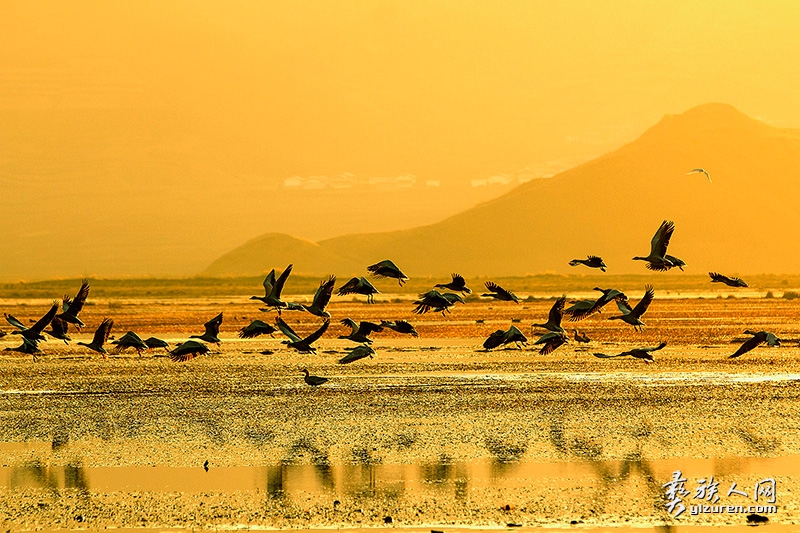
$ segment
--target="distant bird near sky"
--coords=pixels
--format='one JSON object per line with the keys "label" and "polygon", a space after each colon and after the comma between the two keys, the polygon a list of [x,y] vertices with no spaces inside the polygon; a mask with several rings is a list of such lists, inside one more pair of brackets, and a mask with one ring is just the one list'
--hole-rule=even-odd
{"label": "distant bird near sky", "polygon": [[325,383],[330,380],[328,378],[312,375],[310,375],[308,370],[304,368],[300,371],[304,373],[304,382],[311,386],[317,386],[321,385]]}
{"label": "distant bird near sky", "polygon": [[302,353],[316,353],[316,349],[310,346],[315,342],[323,335],[328,328],[330,323],[329,319],[325,319],[321,327],[311,334],[304,338],[300,338],[294,331],[281,317],[276,317],[276,323],[281,332],[290,339],[282,342]]}
{"label": "distant bird near sky", "polygon": [[712,182],[711,178],[708,172],[702,168],[696,168],[686,173],[688,174],[685,175],[689,175],[695,173],[701,173],[705,175],[710,183]]}
{"label": "distant bird near sky", "polygon": [[189,340],[177,346],[169,352],[170,354],[170,359],[175,362],[185,362],[190,360],[199,355],[203,355],[209,353],[209,350],[208,346],[200,342]]}
{"label": "distant bird near sky", "polygon": [[555,301],[549,312],[548,321],[543,324],[534,323],[531,327],[539,327],[553,332],[565,331],[561,325],[566,301],[566,295],[563,295]]}
{"label": "distant bird near sky", "polygon": [[410,279],[390,260],[384,260],[380,262],[369,266],[366,269],[378,278],[393,278],[398,280],[400,286]]}
{"label": "distant bird near sky", "polygon": [[676,257],[668,255],[666,253],[674,228],[674,222],[666,220],[664,220],[654,235],[651,241],[651,249],[649,255],[643,257],[639,256],[633,257],[633,260],[641,260],[647,262],[646,267],[651,270],[658,271],[666,271],[674,267],[678,267],[682,270],[686,264],[681,260]]}
{"label": "distant bird near sky", "polygon": [[495,283],[488,280],[485,284],[486,288],[491,292],[482,294],[481,296],[494,298],[498,300],[505,301],[512,301],[519,304],[519,298],[512,292],[506,290]]}
{"label": "distant bird near sky", "polygon": [[636,348],[614,355],[608,355],[601,353],[594,353],[593,356],[600,358],[611,358],[629,356],[642,360],[646,363],[653,363],[654,359],[651,352],[657,351],[663,349],[668,343],[664,342],[655,347]]}
{"label": "distant bird near sky", "polygon": [[90,343],[79,342],[76,344],[88,347],[88,348],[99,353],[106,359],[107,355],[107,352],[104,347],[105,342],[108,340],[109,335],[114,323],[113,319],[105,318],[95,332],[93,339]]}
{"label": "distant bird near sky", "polygon": [[304,310],[316,316],[324,318],[330,318],[330,313],[325,310],[331,299],[337,276],[331,275],[327,279],[322,281],[314,296],[311,304],[307,306],[301,304]]}
{"label": "distant bird near sky", "polygon": [[460,292],[466,294],[471,294],[472,291],[466,285],[464,277],[456,273],[451,274],[452,280],[451,282],[443,284],[435,284],[433,288],[442,288],[450,290],[454,292]]}
{"label": "distant bird near sky", "polygon": [[577,266],[582,264],[588,267],[593,268],[599,268],[602,272],[606,272],[607,266],[601,258],[597,256],[592,255],[588,255],[586,259],[574,259],[569,262],[570,266]]}
{"label": "distant bird near sky", "polygon": [[737,277],[732,278],[715,272],[708,272],[711,278],[711,282],[714,283],[719,282],[731,287],[748,287],[748,284],[741,279]]}
{"label": "distant bird near sky", "polygon": [[734,354],[730,355],[729,358],[736,358],[752,350],[761,344],[766,343],[768,346],[773,347],[780,346],[781,340],[774,334],[763,330],[757,332],[750,330],[745,330],[745,334],[754,335],[751,339],[746,340],[737,350]]}
{"label": "distant bird near sky", "polygon": [[220,343],[220,339],[218,338],[219,330],[223,320],[223,314],[222,312],[204,324],[205,332],[201,335],[190,335],[189,338],[197,338],[203,341],[216,344]]}
{"label": "distant bird near sky", "polygon": [[349,294],[359,294],[367,296],[367,303],[374,303],[373,295],[381,293],[365,278],[363,277],[354,277],[340,287],[337,294],[341,296]]}
{"label": "distant bird near sky", "polygon": [[77,317],[82,309],[88,296],[90,288],[87,279],[84,279],[78,292],[74,298],[70,298],[65,295],[62,300],[62,304],[63,312],[57,316],[66,322],[76,326],[78,331],[86,325]]}
{"label": "distant bird near sky", "polygon": [[631,308],[627,300],[617,300],[617,306],[623,314],[619,316],[615,316],[609,317],[609,320],[621,320],[633,326],[635,330],[640,331],[646,325],[640,319],[642,315],[646,312],[654,297],[654,290],[651,285],[647,285],[645,294],[635,307]]}

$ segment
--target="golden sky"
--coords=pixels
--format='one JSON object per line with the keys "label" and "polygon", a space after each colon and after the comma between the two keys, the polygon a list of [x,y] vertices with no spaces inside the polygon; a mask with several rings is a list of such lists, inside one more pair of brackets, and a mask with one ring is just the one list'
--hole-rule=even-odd
{"label": "golden sky", "polygon": [[[106,225],[123,236],[135,219],[140,247],[158,231],[164,249],[184,244],[198,230],[205,236],[201,264],[265,231],[280,231],[317,240],[347,231],[381,230],[432,222],[506,189],[474,186],[494,180],[507,185],[566,169],[629,142],[662,117],[707,102],[726,102],[751,116],[781,127],[800,127],[800,45],[800,2],[487,1],[126,1],[1,1],[0,6],[0,221],[25,218],[27,233],[47,236],[54,214],[66,203],[84,202],[85,218],[66,229],[80,235]],[[338,225],[325,207],[343,202],[332,184],[364,189],[364,207]],[[401,176],[413,176],[414,187],[388,195],[365,182],[381,178],[384,189],[396,186]],[[287,193],[285,184],[292,179],[305,186]],[[21,237],[15,253],[15,260],[25,256]],[[191,268],[189,261],[172,269],[179,273]],[[303,210],[318,216],[288,216]],[[167,218],[152,222],[157,212]]]}

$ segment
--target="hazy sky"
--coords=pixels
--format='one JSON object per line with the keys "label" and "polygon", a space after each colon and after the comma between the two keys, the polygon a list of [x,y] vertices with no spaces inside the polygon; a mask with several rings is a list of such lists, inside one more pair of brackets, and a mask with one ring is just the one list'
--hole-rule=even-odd
{"label": "hazy sky", "polygon": [[[201,270],[216,256],[263,232],[276,231],[317,239],[352,231],[381,230],[432,222],[499,192],[503,186],[472,187],[493,177],[509,185],[568,168],[631,141],[662,117],[710,101],[730,103],[743,112],[777,126],[800,127],[800,46],[800,2],[486,1],[279,1],[89,1],[37,2],[1,0],[0,5],[0,223],[22,229],[6,239],[8,263],[46,262],[67,252],[63,241],[104,250],[122,238],[138,249],[126,255],[117,249],[97,274],[120,257],[126,271],[147,246],[158,246],[162,256],[139,259],[140,273],[188,273]],[[93,266],[76,259],[70,266],[91,274]],[[400,188],[402,176],[412,176],[412,187]],[[28,245],[33,237],[43,244],[34,252]],[[80,206],[66,219],[66,205]],[[12,264],[0,276],[16,275]],[[355,187],[359,201],[347,203]],[[341,216],[343,204],[357,207]]]}

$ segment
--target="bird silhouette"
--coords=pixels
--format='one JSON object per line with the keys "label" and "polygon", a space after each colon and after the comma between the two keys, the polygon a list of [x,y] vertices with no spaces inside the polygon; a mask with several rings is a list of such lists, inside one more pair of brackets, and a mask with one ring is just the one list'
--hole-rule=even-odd
{"label": "bird silhouette", "polygon": [[587,336],[585,334],[581,334],[577,329],[573,329],[574,333],[574,339],[576,342],[583,343],[590,343],[591,339]]}
{"label": "bird silhouette", "polygon": [[29,328],[13,316],[7,313],[4,315],[9,324],[19,329],[11,331],[11,334],[17,334],[29,340],[38,342],[46,339],[42,334],[45,328],[50,324],[57,313],[59,308],[59,303],[55,300],[51,307],[34,325]]}
{"label": "bird silhouette", "polygon": [[313,298],[311,305],[307,306],[302,304],[304,310],[316,316],[324,318],[330,318],[330,313],[325,310],[331,299],[336,279],[336,277],[332,275],[327,279],[322,281]]}
{"label": "bird silhouette", "polygon": [[447,289],[454,292],[460,292],[464,294],[471,294],[472,291],[466,285],[465,279],[460,275],[456,273],[451,274],[452,279],[451,282],[444,284],[435,284],[433,288],[442,288]]}
{"label": "bird silhouette", "polygon": [[33,340],[23,337],[21,346],[15,347],[8,347],[3,350],[6,351],[14,351],[34,356],[33,357],[33,361],[36,362],[36,356],[43,353],[38,347],[38,341]]}
{"label": "bird silhouette", "polygon": [[301,339],[294,331],[281,317],[276,317],[276,324],[283,334],[289,337],[289,341],[283,341],[288,346],[302,353],[316,353],[316,349],[310,345],[321,337],[328,328],[330,323],[329,319],[325,319],[322,326],[313,333]]}
{"label": "bird silhouette", "polygon": [[222,312],[204,324],[205,332],[201,335],[190,335],[189,338],[197,338],[206,342],[217,344],[221,342],[218,336],[220,326],[223,320],[223,314]]}
{"label": "bird silhouette", "polygon": [[362,321],[358,324],[350,318],[346,318],[340,321],[342,324],[351,328],[351,334],[339,336],[340,339],[347,339],[359,343],[366,343],[370,344],[374,341],[368,337],[372,332],[379,332],[383,331],[383,326],[367,321]]}
{"label": "bird silhouette", "polygon": [[367,303],[374,303],[373,295],[381,293],[365,278],[363,277],[354,277],[341,287],[339,289],[337,294],[341,296],[349,294],[356,294],[367,295]]}
{"label": "bird silhouette", "polygon": [[382,320],[380,325],[385,328],[387,328],[399,333],[404,334],[409,334],[413,337],[418,337],[419,335],[413,325],[407,321],[403,320],[389,321]]}
{"label": "bird silhouette", "polygon": [[728,286],[733,287],[748,287],[748,284],[741,279],[737,277],[732,278],[721,274],[716,272],[709,272],[710,277],[712,283],[723,283]]}
{"label": "bird silhouette", "polygon": [[511,292],[506,290],[493,282],[489,281],[485,283],[486,288],[491,292],[482,294],[481,296],[490,297],[502,301],[512,301],[519,304],[519,299],[515,294]]}
{"label": "bird silhouette", "polygon": [[69,298],[66,294],[62,300],[62,306],[63,312],[57,315],[60,319],[68,323],[76,326],[80,331],[85,325],[78,316],[84,305],[89,293],[90,287],[87,279],[84,279],[79,290],[74,298]]}
{"label": "bird silhouette", "polygon": [[580,302],[570,308],[570,321],[576,321],[584,319],[600,311],[603,307],[612,301],[627,301],[627,296],[622,292],[613,288],[605,289],[598,287],[594,287],[594,290],[604,293],[588,307],[584,302]]}
{"label": "bird silhouette", "polygon": [[193,359],[197,356],[206,354],[210,351],[207,345],[196,341],[189,340],[181,344],[180,344],[170,351],[170,359],[175,362],[186,362]]}
{"label": "bird silhouette", "polygon": [[701,173],[705,175],[711,184],[712,181],[710,176],[708,172],[702,168],[695,168],[685,174],[688,175],[695,173]]}
{"label": "bird silhouette", "polygon": [[239,333],[239,338],[254,338],[263,335],[271,335],[276,331],[277,331],[275,327],[260,320],[253,320],[249,325],[242,328]]}
{"label": "bird silhouette", "polygon": [[105,318],[95,331],[93,339],[90,343],[79,342],[76,344],[88,347],[88,348],[99,353],[103,356],[103,360],[107,358],[107,352],[103,346],[108,339],[109,335],[114,323],[113,319]]}
{"label": "bird silhouette", "polygon": [[401,287],[409,278],[390,260],[384,260],[369,266],[368,265],[367,270],[372,273],[374,277],[381,278],[390,278],[397,279]]}
{"label": "bird silhouette", "polygon": [[450,308],[454,306],[456,302],[465,303],[459,294],[451,293],[445,293],[443,294],[436,290],[432,289],[426,293],[420,294],[419,299],[413,302],[416,306],[413,311],[416,314],[423,314],[430,311],[439,312],[444,316],[450,312]]}
{"label": "bird silhouette", "polygon": [[670,221],[664,220],[654,235],[651,241],[651,250],[649,255],[644,257],[640,256],[633,257],[633,260],[641,260],[647,263],[646,267],[651,270],[658,271],[666,271],[676,266],[683,270],[684,262],[676,257],[667,255],[666,253],[674,228],[674,222]]}
{"label": "bird silhouette", "polygon": [[[294,266],[290,263],[277,279],[274,268],[266,276],[262,284],[265,291],[265,297],[251,296],[251,299],[260,300],[270,308],[274,308],[280,313],[282,309],[290,307],[288,304],[281,299],[281,293],[288,278]],[[290,308],[293,310],[302,310],[302,307],[295,305]]]}
{"label": "bird silhouette", "polygon": [[45,333],[57,339],[63,340],[66,345],[72,339],[67,335],[68,327],[68,323],[56,315],[53,318],[50,324],[51,328],[50,330],[46,330]]}
{"label": "bird silhouette", "polygon": [[647,310],[654,297],[654,288],[650,285],[645,285],[646,292],[642,298],[635,307],[631,308],[627,300],[617,300],[617,305],[619,309],[623,314],[619,316],[615,316],[609,317],[609,320],[621,320],[633,326],[636,331],[641,331],[645,324],[639,319]]}
{"label": "bird silhouette", "polygon": [[566,301],[566,295],[563,295],[555,301],[549,312],[548,321],[543,324],[532,324],[531,328],[538,327],[551,331],[558,332],[564,330],[561,324],[564,312]]}
{"label": "bird silhouette", "polygon": [[525,345],[528,341],[527,337],[515,326],[512,324],[508,331],[498,330],[493,333],[484,341],[483,346],[487,351],[497,347],[512,343],[516,343],[521,348],[524,343]]}
{"label": "bird silhouette", "polygon": [[547,355],[551,353],[556,349],[566,343],[569,339],[564,331],[556,332],[550,331],[539,338],[533,345],[538,345],[542,344],[544,346],[540,349],[539,353],[543,355]]}
{"label": "bird silhouette", "polygon": [[600,358],[611,358],[629,356],[642,360],[646,363],[653,363],[654,359],[651,352],[657,351],[663,349],[668,343],[664,342],[655,347],[636,348],[614,355],[608,355],[601,353],[594,353],[593,356]]}
{"label": "bird silhouette", "polygon": [[308,370],[304,368],[300,371],[304,373],[304,382],[311,386],[317,386],[321,385],[325,383],[330,380],[328,378],[312,375],[310,375]]}
{"label": "bird silhouette", "polygon": [[780,346],[781,340],[774,334],[763,330],[757,332],[750,330],[745,330],[745,334],[754,335],[751,339],[746,340],[737,350],[734,354],[730,355],[729,358],[736,358],[752,350],[758,346],[764,343],[771,347]]}
{"label": "bird silhouette", "polygon": [[118,353],[128,348],[134,348],[140,356],[142,351],[148,349],[147,345],[134,331],[128,331],[123,336],[116,340],[112,341],[112,344],[116,345]]}
{"label": "bird silhouette", "polygon": [[363,344],[353,348],[347,355],[338,360],[338,364],[346,364],[368,357],[372,358],[376,353],[374,349],[367,345]]}
{"label": "bird silhouette", "polygon": [[606,272],[607,266],[599,256],[589,255],[588,254],[587,259],[574,259],[569,262],[570,266],[577,266],[582,264],[588,267],[593,268],[599,268],[602,272]]}
{"label": "bird silhouette", "polygon": [[161,348],[165,348],[165,349],[169,348],[169,344],[165,341],[154,337],[150,337],[146,339],[145,338],[144,342],[150,349]]}

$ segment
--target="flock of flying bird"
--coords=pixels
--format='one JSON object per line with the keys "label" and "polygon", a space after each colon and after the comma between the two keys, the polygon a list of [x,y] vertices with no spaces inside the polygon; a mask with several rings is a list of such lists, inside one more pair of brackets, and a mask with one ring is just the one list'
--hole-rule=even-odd
{"label": "flock of flying bird", "polygon": [[[278,311],[275,326],[256,319],[239,331],[239,338],[249,338],[281,332],[288,338],[284,343],[301,353],[316,353],[313,344],[324,335],[330,324],[331,314],[326,310],[333,294],[336,277],[332,275],[322,281],[309,305],[284,301],[280,295],[293,268],[290,264],[278,277],[273,269],[263,280],[264,296],[251,296],[265,305],[260,311]],[[603,307],[614,301],[621,313],[608,319],[624,321],[638,331],[646,324],[641,320],[655,296],[653,286],[646,285],[644,296],[632,307],[627,296],[617,289],[594,287],[603,294],[595,300],[580,300],[567,307],[566,295],[557,299],[550,311],[546,323],[531,325],[546,330],[533,344],[542,346],[538,353],[549,354],[569,340],[561,321],[565,316],[572,321],[581,320],[600,312]],[[68,343],[70,324],[79,330],[86,326],[78,317],[89,294],[89,283],[85,279],[75,297],[64,296],[61,302],[55,301],[47,313],[29,327],[7,312],[4,317],[16,329],[10,333],[22,336],[22,344],[18,347],[5,349],[35,356],[42,353],[38,346],[45,334]],[[417,337],[418,333],[412,324],[404,320],[357,323],[348,317],[340,321],[351,329],[351,333],[339,337],[359,344],[337,362],[345,364],[375,355],[370,334],[388,329]],[[463,295],[472,294],[464,278],[453,273],[451,282],[438,284],[414,301],[414,314],[437,312],[445,316],[458,303],[464,303]],[[666,253],[674,228],[674,222],[664,220],[652,238],[650,254],[632,258],[646,262],[646,267],[654,272],[686,267],[685,261]],[[208,344],[218,344],[223,314],[219,314],[204,324],[205,333],[191,337],[168,352],[172,360],[182,362],[209,352]],[[301,338],[282,317],[282,311],[302,311],[322,318],[322,325],[308,336]],[[152,337],[143,340],[135,332],[130,331],[113,342],[118,351],[133,347],[140,355],[143,350],[159,348],[170,349],[166,341]],[[483,347],[488,350],[513,343],[521,346],[529,341],[520,329],[513,325],[507,330],[497,330],[484,341]],[[370,304],[379,292],[366,277],[354,277],[338,289],[337,295],[363,294]],[[778,346],[781,340],[771,332],[746,330],[750,336],[730,358],[735,358],[764,343],[770,346]],[[76,343],[106,356],[108,352],[104,349],[115,321],[106,317],[97,328],[92,341]],[[395,279],[402,286],[409,278],[390,260],[385,260],[366,268],[374,277]],[[666,347],[663,341],[659,346],[637,348],[614,355],[593,353],[598,359],[631,356],[649,363],[654,361],[652,353]],[[512,292],[490,281],[485,283],[487,291],[480,296],[497,300],[519,303],[519,298]],[[574,259],[568,263],[572,266],[582,265],[606,272],[607,266],[599,256],[590,255],[585,259]],[[734,287],[748,287],[744,281],[710,271],[711,281]],[[305,383],[316,386],[326,382],[327,378],[310,375],[307,369],[303,369]],[[591,340],[574,329],[576,342],[587,343]],[[0,337],[7,335],[0,330]]]}

